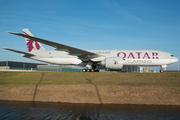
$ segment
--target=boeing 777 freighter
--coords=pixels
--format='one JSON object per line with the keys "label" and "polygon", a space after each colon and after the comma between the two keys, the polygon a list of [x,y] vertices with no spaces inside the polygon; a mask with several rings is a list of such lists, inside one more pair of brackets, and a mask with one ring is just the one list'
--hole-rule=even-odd
{"label": "boeing 777 freighter", "polygon": [[[161,66],[161,68],[160,72],[163,72],[163,68],[170,64],[174,63],[178,61],[178,59],[171,54],[166,52],[154,50],[83,50],[65,45],[46,40],[40,38],[34,37],[28,29],[23,29],[24,34],[20,33],[18,33],[8,32],[8,33],[24,37],[25,38],[28,49],[29,52],[24,52],[7,48],[2,48],[4,49],[19,53],[21,53],[21,56],[32,59],[44,62],[60,65],[76,65],[85,67],[85,69],[83,69],[83,72],[90,72],[99,71],[96,66],[103,66],[107,69],[114,70],[120,70],[125,66]],[[57,48],[54,50],[47,50],[39,43],[41,43]]]}

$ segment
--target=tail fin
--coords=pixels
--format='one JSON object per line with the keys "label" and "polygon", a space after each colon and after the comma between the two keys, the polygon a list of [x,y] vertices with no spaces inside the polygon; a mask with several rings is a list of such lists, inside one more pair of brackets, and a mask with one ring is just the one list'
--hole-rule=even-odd
{"label": "tail fin", "polygon": [[[45,50],[45,49],[39,42],[26,38],[25,39],[29,53],[30,52],[38,50]],[[31,32],[27,29],[23,29],[23,33],[30,36],[33,36]]]}

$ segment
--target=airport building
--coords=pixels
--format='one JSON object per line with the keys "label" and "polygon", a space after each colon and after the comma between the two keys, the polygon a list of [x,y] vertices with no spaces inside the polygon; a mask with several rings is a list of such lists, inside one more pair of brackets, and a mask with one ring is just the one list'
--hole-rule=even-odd
{"label": "airport building", "polygon": [[20,62],[11,61],[0,61],[0,70],[33,70],[37,71],[35,70],[40,71],[56,71],[71,72],[80,72],[82,71],[82,67],[71,66],[59,65],[52,65],[37,63]]}
{"label": "airport building", "polygon": [[140,67],[138,66],[123,66],[122,72],[141,72],[140,69]]}
{"label": "airport building", "polygon": [[45,65],[47,64],[35,63],[22,62],[8,61],[0,61],[0,69],[3,70],[3,69],[10,70],[8,69],[13,70],[11,69],[16,70],[37,70],[37,65]]}
{"label": "airport building", "polygon": [[[37,65],[37,70],[40,71],[56,71],[71,72],[82,72],[83,67],[75,66],[60,65]],[[136,66],[123,66],[122,72],[140,72],[140,67]],[[106,69],[103,67],[98,67],[99,71],[102,72],[113,72],[113,71]]]}
{"label": "airport building", "polygon": [[[29,70],[46,71],[54,71],[71,72],[82,72],[83,67],[68,65],[52,65],[37,63],[32,63],[22,62],[6,61],[0,61],[0,69],[3,70],[3,69],[8,70]],[[141,68],[143,67],[134,66],[123,66],[122,72],[143,72],[145,71]],[[106,69],[103,67],[99,67],[97,68],[101,71],[99,72],[113,72],[113,71]]]}
{"label": "airport building", "polygon": [[82,69],[84,68],[76,66],[64,65],[37,65],[37,71],[55,71],[70,72],[82,72]]}

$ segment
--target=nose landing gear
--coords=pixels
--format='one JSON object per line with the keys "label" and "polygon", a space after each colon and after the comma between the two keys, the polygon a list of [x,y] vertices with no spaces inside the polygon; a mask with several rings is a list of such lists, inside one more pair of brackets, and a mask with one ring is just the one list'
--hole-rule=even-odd
{"label": "nose landing gear", "polygon": [[164,71],[165,68],[166,70],[167,65],[161,65],[160,68],[161,66],[160,73],[163,73]]}

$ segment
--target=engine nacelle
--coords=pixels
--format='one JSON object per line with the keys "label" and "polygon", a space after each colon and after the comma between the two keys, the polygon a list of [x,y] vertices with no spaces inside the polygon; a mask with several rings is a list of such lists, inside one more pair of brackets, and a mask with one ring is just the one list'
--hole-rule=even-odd
{"label": "engine nacelle", "polygon": [[112,58],[107,58],[103,61],[101,61],[101,65],[106,67],[108,69],[117,70],[121,70],[123,67],[123,58],[117,57],[110,57]]}

